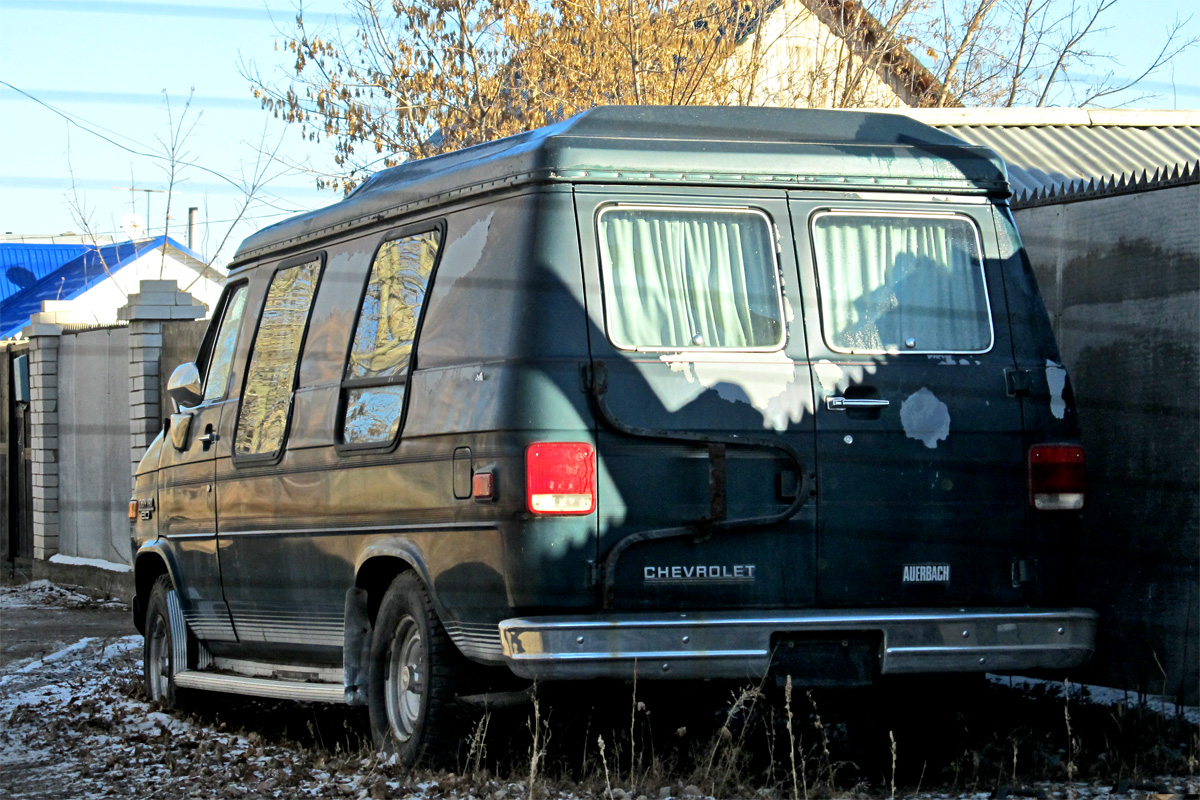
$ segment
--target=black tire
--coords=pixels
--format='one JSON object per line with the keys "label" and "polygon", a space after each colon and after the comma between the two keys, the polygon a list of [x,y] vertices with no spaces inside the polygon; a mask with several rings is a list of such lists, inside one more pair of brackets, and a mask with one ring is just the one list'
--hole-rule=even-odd
{"label": "black tire", "polygon": [[428,591],[415,573],[407,572],[395,578],[384,597],[375,621],[371,642],[368,693],[369,714],[373,741],[377,750],[394,755],[406,766],[452,766],[458,747],[455,731],[457,714],[456,695],[459,662],[464,661],[437,618]]}
{"label": "black tire", "polygon": [[159,703],[166,708],[177,709],[183,706],[188,694],[187,690],[176,689],[174,675],[188,665],[175,665],[173,638],[169,620],[167,594],[174,588],[168,575],[162,575],[156,581],[150,594],[146,615],[143,654],[144,688],[149,699]]}

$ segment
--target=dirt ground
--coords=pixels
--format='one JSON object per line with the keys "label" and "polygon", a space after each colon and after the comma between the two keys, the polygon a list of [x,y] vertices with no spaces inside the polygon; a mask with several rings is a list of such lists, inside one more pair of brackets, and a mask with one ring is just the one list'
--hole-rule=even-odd
{"label": "dirt ground", "polygon": [[95,601],[60,587],[37,581],[20,587],[0,587],[0,797],[35,799],[133,797],[159,800],[269,798],[418,798],[426,800],[639,800],[881,798],[911,800],[1038,798],[1045,800],[1092,800],[1200,793],[1200,712],[1072,687],[997,679],[907,686],[900,693],[847,697],[710,684],[617,686],[578,684],[539,690],[539,704],[464,717],[463,749],[456,772],[409,771],[371,749],[360,709],[273,701],[212,694],[191,696],[186,711],[167,712],[146,702],[141,689],[141,645],[125,605]]}
{"label": "dirt ground", "polygon": [[22,662],[59,651],[66,646],[87,637],[113,640],[135,633],[129,608],[95,607],[82,606],[78,608],[16,607],[0,607],[0,671],[4,671],[15,662]]}

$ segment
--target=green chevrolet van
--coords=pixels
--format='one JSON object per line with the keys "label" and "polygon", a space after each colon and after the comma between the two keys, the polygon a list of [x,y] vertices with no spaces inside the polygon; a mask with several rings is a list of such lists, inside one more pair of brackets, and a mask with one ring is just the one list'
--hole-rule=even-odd
{"label": "green chevrolet van", "polygon": [[526,134],[380,171],[340,203],[269,227],[243,242],[196,360],[177,369],[168,390],[177,407],[139,467],[131,510],[138,628],[144,633],[147,692],[169,706],[182,692],[207,690],[368,706],[375,742],[410,764],[444,755],[454,703],[489,680],[783,678],[805,686],[859,686],[889,674],[1067,669],[1093,653],[1096,613],[1074,605],[1074,565],[1086,489],[1072,392],[1009,207],[1005,167],[995,154],[903,117],[881,113],[782,109],[605,107]]}

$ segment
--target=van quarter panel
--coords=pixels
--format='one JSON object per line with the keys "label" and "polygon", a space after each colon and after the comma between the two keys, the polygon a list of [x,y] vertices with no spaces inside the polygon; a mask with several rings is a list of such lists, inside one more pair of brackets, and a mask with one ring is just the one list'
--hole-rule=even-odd
{"label": "van quarter panel", "polygon": [[[1033,271],[1007,205],[997,206],[994,217],[1001,254],[1006,292],[1009,300],[1015,364],[1013,394],[1021,403],[1025,437],[1023,442],[1026,453],[1036,443],[1079,442],[1079,421],[1069,375],[1063,366],[1048,314]],[[1077,595],[1078,555],[1082,533],[1082,522],[1079,515],[1038,511],[1026,503],[1027,535],[1023,588],[1029,603],[1046,604],[1070,602]]]}
{"label": "van quarter panel", "polygon": [[[422,331],[404,435],[406,444],[417,441],[439,442],[441,484],[458,525],[474,521],[498,532],[476,542],[464,532],[454,535],[475,553],[446,548],[431,556],[435,593],[454,622],[495,625],[513,608],[580,608],[595,602],[590,565],[595,556],[595,518],[531,519],[525,507],[524,453],[531,441],[592,441],[592,421],[581,377],[588,361],[586,322],[571,194],[567,187],[547,187],[463,209],[449,217],[450,238],[432,290]],[[490,500],[455,499],[451,484],[452,453],[462,446],[470,451],[471,471],[493,474],[497,495]],[[489,548],[494,542],[503,549],[500,562]]]}

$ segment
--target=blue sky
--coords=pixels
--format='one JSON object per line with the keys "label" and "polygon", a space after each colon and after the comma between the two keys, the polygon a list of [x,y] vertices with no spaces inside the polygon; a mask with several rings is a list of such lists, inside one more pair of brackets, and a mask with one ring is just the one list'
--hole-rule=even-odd
{"label": "blue sky", "polygon": [[[166,210],[166,194],[128,189],[163,190],[168,185],[164,161],[144,154],[159,151],[168,135],[166,96],[177,117],[191,90],[195,92],[186,122],[195,126],[185,144],[186,162],[171,199],[171,236],[184,243],[187,207],[198,206],[201,224],[196,249],[219,264],[228,260],[239,241],[255,229],[295,213],[335,202],[337,195],[315,190],[312,176],[277,164],[268,169],[273,178],[244,221],[233,229],[224,248],[217,252],[243,197],[237,183],[254,170],[262,149],[276,148],[287,162],[323,169],[331,165],[328,146],[310,143],[260,109],[238,69],[239,60],[256,63],[264,75],[279,74],[289,60],[273,46],[296,12],[291,0],[157,0],[0,0],[0,79],[42,102],[0,84],[0,233],[39,235],[81,230],[72,207],[85,209],[95,232],[121,234],[122,220],[130,211],[148,219],[149,234],[161,234]],[[1116,74],[1129,74],[1151,58],[1171,21],[1197,13],[1187,30],[1200,34],[1200,6],[1193,0],[1123,0],[1106,19],[1110,29],[1096,42],[1100,51],[1113,54]],[[1195,48],[1139,88],[1160,96],[1136,105],[1151,108],[1200,108],[1200,48]],[[305,19],[330,25],[346,19],[343,0],[306,0]]]}

